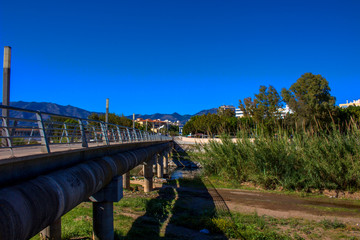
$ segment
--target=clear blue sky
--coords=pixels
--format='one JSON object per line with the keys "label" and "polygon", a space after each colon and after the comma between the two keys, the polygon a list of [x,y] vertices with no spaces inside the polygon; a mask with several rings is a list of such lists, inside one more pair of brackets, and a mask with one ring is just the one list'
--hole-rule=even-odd
{"label": "clear blue sky", "polygon": [[4,46],[12,46],[11,101],[42,101],[79,107],[92,111],[105,111],[105,98],[110,98],[110,112],[129,114],[136,113],[186,113],[193,114],[201,110],[228,104],[238,106],[238,100],[257,93],[260,85],[273,85],[280,92],[283,87],[289,88],[305,71],[320,74],[328,80],[338,103],[360,98],[360,0],[322,1],[287,0],[281,1],[229,0],[183,0],[73,1],[25,0],[7,1],[0,2],[0,42],[2,55]]}

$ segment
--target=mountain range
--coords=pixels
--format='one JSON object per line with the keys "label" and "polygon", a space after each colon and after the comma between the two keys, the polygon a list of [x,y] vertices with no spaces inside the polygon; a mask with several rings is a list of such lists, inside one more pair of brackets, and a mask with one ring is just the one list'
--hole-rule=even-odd
{"label": "mountain range", "polygon": [[[82,118],[86,118],[93,112],[69,105],[65,106],[53,103],[45,102],[29,102],[20,101],[16,102],[11,102],[10,106],[24,109],[40,111],[45,112],[62,115],[71,116]],[[159,113],[151,114],[136,114],[135,118],[168,120],[174,122],[178,121],[182,124],[184,124],[193,116],[197,115],[201,115],[211,113],[216,113],[218,108],[213,108],[211,109],[203,110],[193,115],[189,114],[182,115],[175,112],[171,114],[163,114]],[[21,112],[17,112],[10,115],[13,117],[20,118],[27,118],[34,119],[34,114],[28,114]],[[125,116],[132,120],[132,115],[128,116]],[[95,112],[98,114],[105,114],[100,112]]]}

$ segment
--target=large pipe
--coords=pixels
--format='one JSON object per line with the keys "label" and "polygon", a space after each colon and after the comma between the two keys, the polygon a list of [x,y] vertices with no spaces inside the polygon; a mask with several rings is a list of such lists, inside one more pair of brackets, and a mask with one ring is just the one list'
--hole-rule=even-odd
{"label": "large pipe", "polygon": [[154,155],[169,147],[170,143],[166,143],[158,145],[116,154],[109,156],[93,159],[66,169],[56,171],[49,174],[40,176],[34,179],[9,187],[0,190],[0,239],[13,240],[29,239],[36,234],[82,202],[86,200],[92,195],[100,190],[109,183],[116,176],[122,175],[141,163],[150,161]]}

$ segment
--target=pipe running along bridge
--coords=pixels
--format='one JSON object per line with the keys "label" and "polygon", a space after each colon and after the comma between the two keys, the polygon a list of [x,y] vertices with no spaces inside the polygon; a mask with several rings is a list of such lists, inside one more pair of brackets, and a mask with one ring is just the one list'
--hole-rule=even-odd
{"label": "pipe running along bridge", "polygon": [[123,188],[129,188],[130,182],[129,171],[138,165],[143,164],[144,180],[144,191],[148,192],[152,190],[153,165],[157,165],[157,175],[161,178],[168,165],[168,158],[173,145],[172,138],[131,128],[94,120],[79,118],[23,109],[0,105],[2,111],[1,120],[0,177],[0,239],[13,240],[28,239],[39,233],[45,239],[61,239],[61,216],[68,212],[82,202],[90,200],[93,204],[93,239],[114,239],[113,216],[113,202],[117,202],[122,198]]}

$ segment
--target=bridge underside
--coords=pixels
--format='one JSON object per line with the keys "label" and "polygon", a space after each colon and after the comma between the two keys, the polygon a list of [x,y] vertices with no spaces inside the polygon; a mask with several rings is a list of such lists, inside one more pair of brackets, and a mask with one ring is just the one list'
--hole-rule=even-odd
{"label": "bridge underside", "polygon": [[60,217],[82,202],[88,200],[92,195],[97,203],[102,191],[118,180],[119,177],[138,165],[150,162],[156,154],[160,154],[172,148],[172,142],[150,142],[114,145],[83,150],[75,150],[62,153],[55,153],[0,161],[0,207],[0,239],[29,239],[46,227],[59,220]]}

